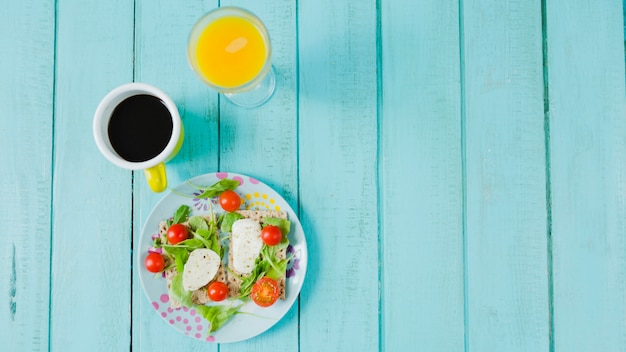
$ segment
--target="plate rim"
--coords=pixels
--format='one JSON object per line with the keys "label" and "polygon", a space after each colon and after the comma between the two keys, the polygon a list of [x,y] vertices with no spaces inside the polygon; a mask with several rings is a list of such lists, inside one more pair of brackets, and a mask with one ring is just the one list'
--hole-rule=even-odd
{"label": "plate rim", "polygon": [[[218,180],[225,178],[231,179],[238,177],[244,180],[254,180],[252,187],[260,185],[274,192],[284,203],[287,209],[280,209],[287,212],[290,216],[290,220],[293,224],[292,215],[295,220],[295,228],[292,228],[291,233],[300,232],[301,236],[298,239],[298,246],[301,252],[299,263],[300,267],[297,272],[298,280],[295,287],[297,292],[286,293],[293,298],[290,301],[286,298],[283,302],[288,302],[286,307],[275,318],[271,318],[272,322],[259,331],[243,338],[225,339],[218,339],[220,329],[208,335],[215,338],[211,341],[203,338],[197,338],[192,335],[187,334],[176,326],[172,326],[173,329],[184,335],[194,339],[214,343],[226,343],[239,342],[254,338],[264,333],[269,330],[281,321],[284,317],[292,308],[300,294],[305,280],[308,269],[308,248],[305,234],[298,215],[284,197],[269,185],[255,177],[235,172],[211,172],[189,178],[181,182],[172,188],[168,188],[168,192],[162,196],[152,208],[147,216],[143,221],[139,239],[136,250],[136,259],[138,274],[141,288],[149,304],[153,298],[149,294],[144,281],[144,275],[154,275],[150,273],[142,273],[145,269],[143,267],[142,254],[146,252],[144,242],[148,241],[143,237],[150,236],[147,226],[159,208],[167,204],[170,197],[184,197],[173,192],[179,190],[184,187],[190,182],[195,183],[200,179],[211,178]],[[165,317],[161,316],[160,320],[166,321]],[[192,207],[192,212],[198,210]],[[159,312],[155,308],[154,312]],[[222,212],[214,212],[218,214]]]}

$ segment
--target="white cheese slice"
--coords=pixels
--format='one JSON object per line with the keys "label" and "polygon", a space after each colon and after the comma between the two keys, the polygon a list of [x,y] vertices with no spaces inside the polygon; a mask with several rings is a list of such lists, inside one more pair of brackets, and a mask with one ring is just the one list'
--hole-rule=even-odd
{"label": "white cheese slice", "polygon": [[256,259],[259,255],[263,245],[263,242],[260,235],[261,233],[261,227],[258,222],[250,219],[241,219],[234,222],[232,226],[231,247],[230,249],[232,254],[232,265],[234,270],[241,274],[250,274],[254,268]]}
{"label": "white cheese slice", "polygon": [[205,285],[215,277],[220,266],[221,260],[218,254],[211,250],[206,248],[200,248],[191,252],[187,261],[184,266],[183,277],[183,288],[188,291],[193,291],[198,289]]}

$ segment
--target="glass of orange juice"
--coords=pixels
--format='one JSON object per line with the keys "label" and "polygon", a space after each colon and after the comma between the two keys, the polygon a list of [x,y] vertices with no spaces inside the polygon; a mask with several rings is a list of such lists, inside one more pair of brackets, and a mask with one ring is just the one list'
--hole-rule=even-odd
{"label": "glass of orange juice", "polygon": [[266,28],[261,20],[249,11],[235,7],[220,7],[205,14],[193,27],[189,38],[188,49],[188,59],[194,71],[205,83],[228,98],[233,103],[240,106],[250,108],[260,106],[270,99],[275,89],[275,77],[271,62],[271,49],[269,36]]}

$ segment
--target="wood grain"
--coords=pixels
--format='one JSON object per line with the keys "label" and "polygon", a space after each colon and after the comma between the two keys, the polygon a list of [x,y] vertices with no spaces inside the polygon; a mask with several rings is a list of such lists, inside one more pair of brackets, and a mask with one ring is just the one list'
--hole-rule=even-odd
{"label": "wood grain", "polygon": [[129,246],[131,242],[131,172],[119,169],[107,161],[96,148],[91,130],[93,115],[99,102],[109,90],[132,79],[133,4],[126,1],[114,1],[99,3],[74,1],[57,3],[57,36],[54,152],[54,174],[52,232],[52,269],[51,276],[52,294],[50,328],[50,350],[81,351],[98,349],[121,350],[127,349],[130,343],[130,273],[128,269],[131,261]]}
{"label": "wood grain", "polygon": [[327,0],[315,2],[300,2],[298,11],[299,69],[299,127],[301,219],[309,248],[309,269],[301,296],[300,339],[300,351],[322,351],[335,350],[378,351],[379,341],[378,235],[377,154],[377,107],[376,32],[377,10],[375,1],[341,2]]}
{"label": "wood grain", "polygon": [[[204,13],[217,6],[217,1],[199,2],[186,6],[170,1],[143,1],[137,3],[135,14],[135,80],[155,85],[165,91],[177,105],[185,130],[185,139],[178,155],[166,165],[169,186],[173,187],[194,176],[216,171],[218,164],[219,149],[218,136],[219,111],[217,94],[206,87],[195,75],[188,64],[186,54],[188,36],[193,25]],[[133,271],[133,350],[144,351],[166,350],[173,351],[218,351],[218,346],[186,336],[176,331],[155,312],[142,289],[136,267]],[[152,209],[164,194],[153,193],[148,187],[142,172],[134,172],[133,205],[133,244],[138,245],[144,223]]]}
{"label": "wood grain", "polygon": [[626,102],[624,62],[622,3],[618,0],[600,2],[576,1],[565,3],[550,1],[546,2],[547,51],[549,94],[550,143],[552,190],[552,222],[554,297],[554,349],[566,351],[619,351],[626,346],[626,239],[626,195],[623,188],[626,183]]}
{"label": "wood grain", "polygon": [[272,48],[272,62],[275,69],[277,84],[274,95],[269,102],[259,108],[249,109],[237,107],[224,98],[220,99],[220,170],[247,173],[260,179],[280,193],[295,210],[298,204],[297,163],[297,145],[298,131],[296,71],[297,66],[296,8],[295,3],[283,0],[260,3],[256,1],[221,1],[221,6],[240,6],[253,12],[265,23],[270,36]]}
{"label": "wood grain", "polygon": [[[239,1],[75,1],[27,0],[6,2],[0,14],[0,224],[0,351],[379,351],[622,351],[626,345],[626,179],[626,91],[624,1],[427,0],[416,3],[405,0]],[[151,193],[141,173],[122,170],[109,163],[97,150],[91,132],[92,117],[101,98],[112,88],[133,81],[151,83],[167,92],[177,104],[187,133],[180,154],[167,165],[170,187],[203,173],[222,171],[244,173],[264,181],[283,195],[299,214],[309,245],[308,273],[300,298],[285,318],[266,333],[243,343],[215,345],[187,337],[173,330],[153,309],[140,286],[134,255],[144,220],[163,194]],[[192,24],[209,9],[232,4],[253,10],[268,25],[279,85],[270,103],[253,111],[235,107],[202,83],[187,64],[186,43]]]}
{"label": "wood grain", "polygon": [[462,189],[461,108],[459,34],[459,1],[426,1],[415,7],[411,1],[384,1],[380,10],[382,40],[382,93],[380,127],[382,157],[380,161],[381,222],[383,255],[382,260],[382,346],[384,350],[401,351],[412,345],[424,351],[460,351],[464,349],[464,288],[462,220],[463,202]]}
{"label": "wood grain", "polygon": [[[220,6],[239,6],[251,11],[263,21],[270,36],[272,51],[272,61],[277,78],[276,90],[270,101],[260,107],[253,109],[247,109],[236,106],[223,98],[220,99],[220,157],[219,170],[237,172],[249,175],[261,180],[282,195],[292,208],[298,211],[298,175],[297,171],[298,151],[297,80],[296,15],[296,4],[292,1],[279,0],[260,2],[252,0],[242,1],[227,1],[221,0]],[[288,313],[272,328],[258,337],[240,343],[220,345],[220,352],[249,351],[297,351],[299,347],[298,330],[298,301],[296,301]]]}
{"label": "wood grain", "polygon": [[26,350],[31,351],[48,351],[48,339],[50,264],[50,207],[52,194],[53,96],[54,62],[54,36],[55,26],[53,1],[25,1],[5,3],[0,14],[0,61],[0,149],[0,200],[0,221],[4,229],[0,233],[0,313],[0,339],[3,349],[10,351]]}
{"label": "wood grain", "polygon": [[549,294],[547,252],[546,156],[544,132],[541,5],[537,2],[517,1],[476,1],[464,0],[462,4],[464,79],[464,117],[466,180],[466,222],[465,227],[466,247],[466,311],[467,349],[471,351],[547,351],[549,347]]}

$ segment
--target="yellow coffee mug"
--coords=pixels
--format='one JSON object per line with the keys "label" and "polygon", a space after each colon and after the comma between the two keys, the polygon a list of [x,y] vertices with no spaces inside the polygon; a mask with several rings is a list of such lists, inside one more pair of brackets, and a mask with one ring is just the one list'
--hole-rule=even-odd
{"label": "yellow coffee mug", "polygon": [[131,170],[143,170],[149,187],[155,192],[163,192],[167,187],[167,180],[165,163],[173,158],[181,148],[184,138],[184,128],[177,107],[170,97],[161,90],[151,85],[143,83],[128,83],[112,90],[104,97],[97,107],[93,121],[93,133],[96,144],[101,153],[111,162],[120,167]]}

